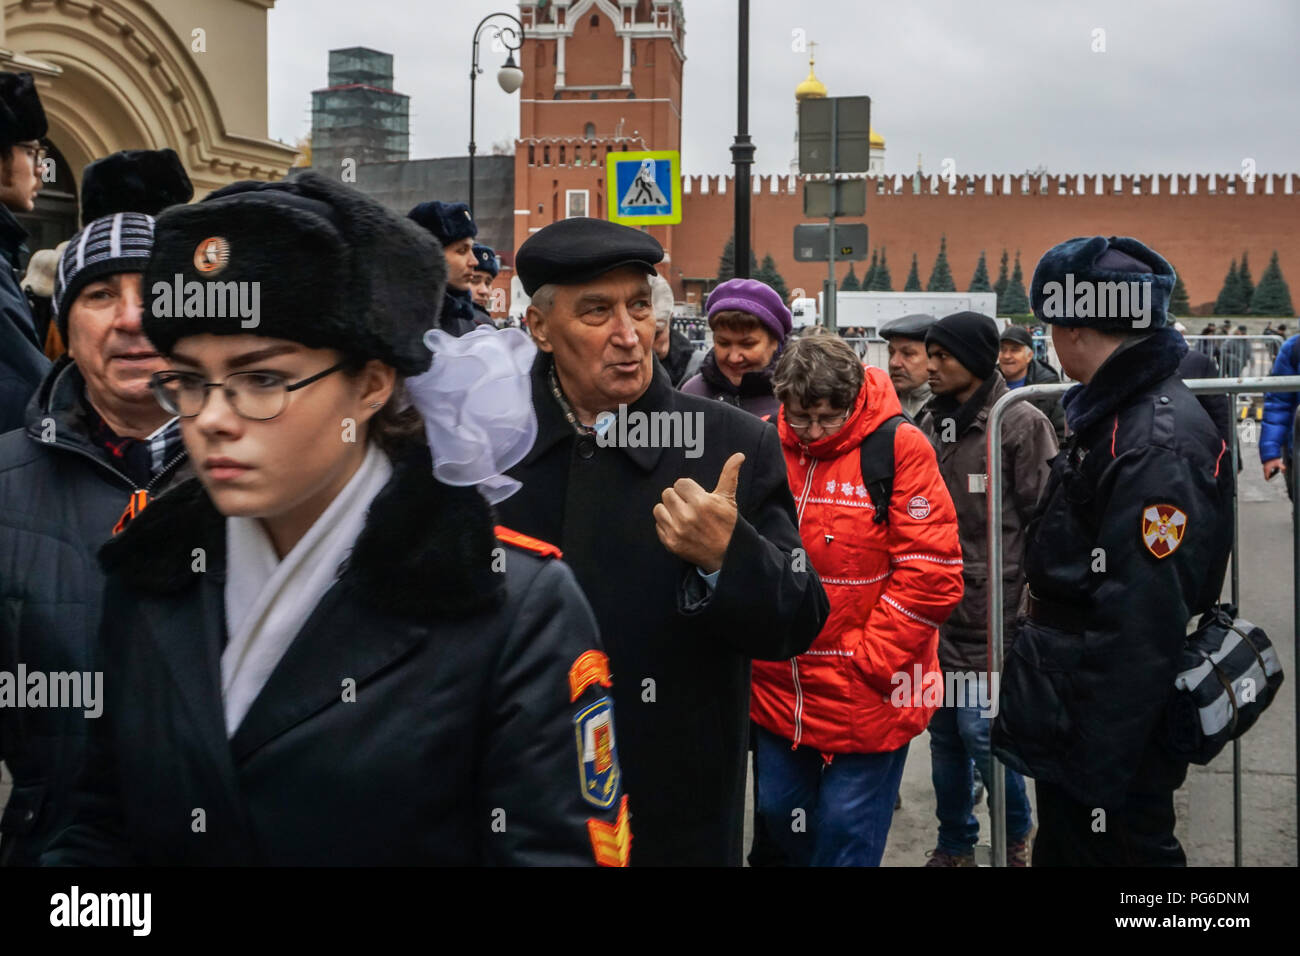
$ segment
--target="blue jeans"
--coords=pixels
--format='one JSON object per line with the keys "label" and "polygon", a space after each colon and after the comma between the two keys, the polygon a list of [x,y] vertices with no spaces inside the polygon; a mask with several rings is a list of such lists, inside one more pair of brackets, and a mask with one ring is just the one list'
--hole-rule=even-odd
{"label": "blue jeans", "polygon": [[828,766],[818,751],[805,746],[792,750],[791,741],[758,727],[756,741],[756,795],[759,813],[765,818],[770,836],[784,851],[791,866],[879,866],[884,851],[908,748],[907,744],[891,752],[867,754],[836,754]]}
{"label": "blue jeans", "polygon": [[[992,778],[990,743],[992,716],[982,717],[980,711],[988,711],[987,674],[981,671],[976,685],[957,682],[957,700],[946,699],[929,724],[933,784],[936,796],[936,813],[939,823],[938,850],[963,856],[972,852],[979,835],[979,824],[974,814],[972,766],[977,765],[986,786]],[[1024,839],[1032,828],[1032,815],[1023,776],[1005,767],[1007,840],[1013,842]],[[945,675],[945,692],[951,680]]]}

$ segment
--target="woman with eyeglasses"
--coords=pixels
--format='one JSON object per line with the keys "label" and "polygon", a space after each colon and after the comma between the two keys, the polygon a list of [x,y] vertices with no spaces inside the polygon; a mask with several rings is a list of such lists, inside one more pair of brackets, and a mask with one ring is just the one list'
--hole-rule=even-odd
{"label": "woman with eyeglasses", "polygon": [[[455,339],[434,327],[447,274],[436,240],[350,188],[311,173],[284,183],[238,183],[160,216],[145,279],[144,331],[168,363],[151,381],[160,405],[177,416],[198,477],[148,504],[100,553],[108,578],[101,642],[106,697],[89,774],[73,802],[73,820],[42,859],[53,864],[333,865],[624,864],[630,839],[609,695],[611,678],[587,602],[553,547],[493,525],[491,504],[517,487],[501,473],[526,453],[536,430],[527,396],[532,344],[519,332],[483,331]],[[252,316],[206,308],[216,283],[259,304]],[[174,283],[196,304],[175,314]]]}
{"label": "woman with eyeglasses", "polygon": [[959,603],[963,588],[956,516],[930,444],[921,431],[901,418],[901,406],[886,371],[862,365],[853,348],[835,335],[798,338],[785,349],[773,376],[774,392],[782,404],[778,425],[807,560],[819,575],[830,599],[831,614],[811,649],[787,662],[754,661],[750,718],[757,724],[755,798],[769,831],[793,865],[877,866],[882,858],[910,740],[924,730],[944,694],[937,654],[939,626]]}

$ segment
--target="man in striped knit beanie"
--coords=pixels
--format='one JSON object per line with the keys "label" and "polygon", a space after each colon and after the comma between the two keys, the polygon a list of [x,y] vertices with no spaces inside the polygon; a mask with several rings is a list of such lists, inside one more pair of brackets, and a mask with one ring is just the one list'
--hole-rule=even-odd
{"label": "man in striped knit beanie", "polygon": [[[148,387],[149,375],[165,365],[142,331],[142,274],[153,247],[154,213],[175,202],[187,202],[193,191],[174,151],[122,152],[88,165],[82,187],[84,228],[67,243],[56,267],[52,310],[69,351],[49,371],[27,408],[25,428],[0,436],[0,593],[16,599],[17,614],[0,616],[0,671],[92,673],[103,582],[95,556],[99,547],[153,497],[190,473],[176,420],[158,406]],[[53,707],[21,711],[0,707],[0,754],[15,779],[4,833],[0,848],[0,865],[31,865],[65,820],[66,797],[87,752],[88,725],[81,708]]]}

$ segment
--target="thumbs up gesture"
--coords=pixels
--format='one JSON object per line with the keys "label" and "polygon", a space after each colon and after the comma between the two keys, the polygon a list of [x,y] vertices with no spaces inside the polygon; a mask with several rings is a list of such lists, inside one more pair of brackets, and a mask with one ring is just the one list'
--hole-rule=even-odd
{"label": "thumbs up gesture", "polygon": [[691,478],[680,478],[662,493],[662,502],[653,508],[657,534],[665,549],[709,574],[720,569],[737,520],[736,492],[740,468],[745,459],[744,453],[735,453],[724,464],[715,489],[710,493]]}

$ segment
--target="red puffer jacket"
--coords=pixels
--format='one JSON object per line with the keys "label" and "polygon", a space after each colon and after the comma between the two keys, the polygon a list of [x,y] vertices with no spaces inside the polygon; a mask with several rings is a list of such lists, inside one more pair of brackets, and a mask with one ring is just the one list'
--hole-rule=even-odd
{"label": "red puffer jacket", "polygon": [[955,510],[929,443],[919,429],[902,422],[895,432],[895,475],[888,525],[874,524],[871,498],[863,484],[859,447],[866,436],[902,409],[886,372],[866,366],[866,378],[849,418],[838,433],[804,447],[789,427],[782,408],[778,424],[808,560],[819,575],[831,602],[830,616],[810,650],[786,662],[753,661],[751,716],[761,727],[826,754],[887,752],[905,744],[925,728],[941,697],[942,677],[937,656],[938,628],[959,603],[963,592],[962,565]]}

